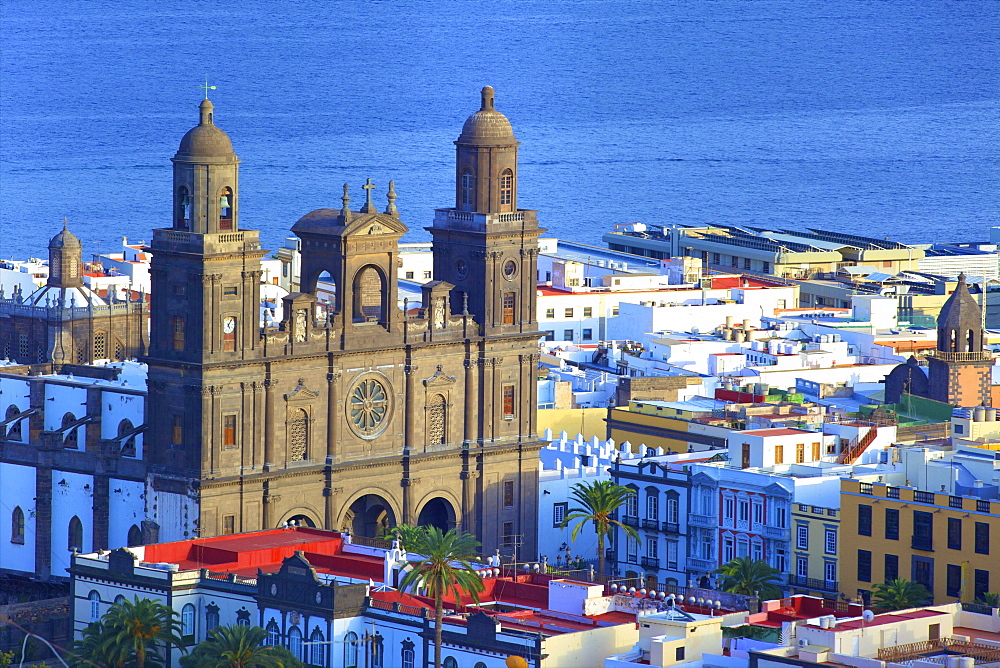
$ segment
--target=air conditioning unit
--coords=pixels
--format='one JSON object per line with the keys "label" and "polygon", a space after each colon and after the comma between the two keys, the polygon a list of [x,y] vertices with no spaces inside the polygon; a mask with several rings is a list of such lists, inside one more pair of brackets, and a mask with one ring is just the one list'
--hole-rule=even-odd
{"label": "air conditioning unit", "polygon": [[808,639],[804,638],[799,638],[801,639],[798,639],[797,643],[799,647],[804,647],[808,645],[809,643]]}

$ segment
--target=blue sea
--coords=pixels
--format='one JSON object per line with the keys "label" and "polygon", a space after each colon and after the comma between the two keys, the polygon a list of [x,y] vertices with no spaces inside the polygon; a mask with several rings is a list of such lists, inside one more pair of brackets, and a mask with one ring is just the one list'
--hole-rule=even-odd
{"label": "blue sea", "polygon": [[161,0],[5,0],[0,6],[0,256],[40,256],[65,216],[91,253],[116,249],[122,236],[138,242],[169,222],[172,156],[183,133],[196,123],[204,78],[215,86],[216,123],[228,131],[241,158],[241,225],[261,229],[266,248],[276,248],[296,219],[316,207],[340,207],[341,184],[349,182],[358,201],[366,177],[378,184],[381,202],[389,179],[394,179],[408,240],[424,240],[435,208],[453,204],[453,143],[466,116],[478,108],[480,87],[493,84],[498,108],[509,116],[521,144],[519,206],[536,209],[550,235],[594,243],[616,222],[749,224],[795,228],[815,227],[915,242],[982,240],[1000,220],[1000,2],[974,0],[810,1],[758,0],[611,1],[599,0],[243,0]]}

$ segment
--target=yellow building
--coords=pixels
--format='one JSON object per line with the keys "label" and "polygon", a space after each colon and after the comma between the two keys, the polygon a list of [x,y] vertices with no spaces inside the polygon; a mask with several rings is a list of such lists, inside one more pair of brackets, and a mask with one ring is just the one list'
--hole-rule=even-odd
{"label": "yellow building", "polygon": [[797,503],[792,505],[792,560],[790,564],[789,584],[793,593],[837,598],[840,592],[838,577],[838,552],[840,544],[840,510]]}
{"label": "yellow building", "polygon": [[716,403],[714,400],[702,400],[675,402],[633,400],[625,407],[609,409],[607,420],[609,437],[619,444],[629,441],[634,452],[638,452],[638,446],[644,445],[650,448],[661,448],[665,451],[684,452],[691,450],[705,450],[725,447],[728,429],[690,422],[693,418],[711,416]]}
{"label": "yellow building", "polygon": [[971,602],[984,593],[1000,590],[1000,501],[925,491],[906,486],[902,487],[844,479],[841,483],[841,523],[844,539],[840,549],[840,588],[846,596],[867,598],[877,584],[896,577],[922,583],[931,593],[935,604],[956,600]]}

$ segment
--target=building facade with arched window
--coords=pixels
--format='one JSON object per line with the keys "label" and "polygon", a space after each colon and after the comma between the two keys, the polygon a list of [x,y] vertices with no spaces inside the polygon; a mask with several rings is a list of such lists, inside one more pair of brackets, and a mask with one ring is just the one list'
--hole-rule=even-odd
{"label": "building facade with arched window", "polygon": [[[433,280],[421,286],[421,304],[407,313],[400,309],[397,281],[401,237],[407,230],[395,205],[395,186],[390,182],[384,206],[376,204],[370,179],[357,196],[346,185],[339,205],[309,212],[292,226],[300,270],[295,291],[283,299],[280,321],[260,323],[260,233],[240,225],[239,159],[227,134],[215,124],[214,104],[201,101],[198,124],[183,137],[173,160],[174,224],[153,231],[151,273],[152,291],[172,298],[153,302],[148,360],[151,394],[147,418],[154,462],[165,471],[191,479],[199,497],[198,526],[201,536],[273,528],[294,517],[311,525],[371,535],[396,523],[414,523],[429,503],[444,520],[476,535],[486,551],[534,553],[537,450],[544,444],[537,435],[535,374],[538,366],[535,280],[540,230],[535,211],[517,208],[518,142],[508,119],[495,109],[493,89],[483,89],[480,108],[467,119],[456,144],[455,205],[436,212],[433,227]],[[222,481],[236,477],[243,492]]]}

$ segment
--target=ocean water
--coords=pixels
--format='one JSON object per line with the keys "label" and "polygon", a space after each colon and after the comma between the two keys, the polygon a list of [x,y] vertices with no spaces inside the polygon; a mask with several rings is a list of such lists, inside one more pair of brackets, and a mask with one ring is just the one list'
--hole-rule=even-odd
{"label": "ocean water", "polygon": [[614,222],[754,224],[798,228],[811,226],[914,242],[983,239],[1000,220],[1000,3],[993,0],[824,1],[724,0],[626,2],[618,0],[323,0],[176,1],[8,0],[0,5],[0,257],[40,256],[65,216],[90,252],[114,250],[123,235],[136,242],[170,221],[171,158],[183,133],[195,124],[204,76],[212,82],[217,124],[228,131],[241,158],[241,225],[260,229],[266,247],[276,248],[298,217],[317,207],[340,207],[341,183],[350,182],[357,205],[365,178],[375,180],[380,205],[389,179],[394,179],[409,240],[424,240],[435,207],[452,205],[454,141],[466,116],[478,108],[480,87],[491,83],[521,142],[519,205],[536,209],[550,234],[595,244]]}

